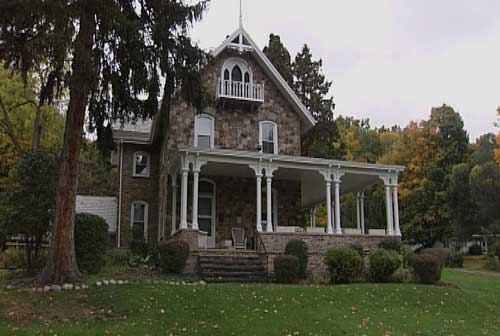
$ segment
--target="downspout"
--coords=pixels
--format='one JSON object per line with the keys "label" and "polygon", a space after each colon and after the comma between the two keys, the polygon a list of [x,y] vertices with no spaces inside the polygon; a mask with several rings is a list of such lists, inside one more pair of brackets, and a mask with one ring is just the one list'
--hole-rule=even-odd
{"label": "downspout", "polygon": [[117,248],[121,248],[121,223],[122,201],[122,187],[123,173],[122,175],[123,169],[123,139],[120,139],[120,156],[119,167],[120,165],[119,172],[119,199],[118,210],[117,241]]}

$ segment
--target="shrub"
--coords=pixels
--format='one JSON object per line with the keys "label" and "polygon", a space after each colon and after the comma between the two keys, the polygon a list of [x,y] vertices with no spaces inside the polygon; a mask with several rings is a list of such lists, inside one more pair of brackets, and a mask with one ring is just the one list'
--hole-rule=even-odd
{"label": "shrub", "polygon": [[364,257],[364,250],[363,246],[359,243],[354,243],[350,245],[351,248],[355,250],[359,253],[361,257]]}
{"label": "shrub", "polygon": [[424,249],[419,253],[422,254],[427,254],[436,256],[439,260],[441,267],[445,266],[451,253],[451,250],[446,248],[426,248],[428,249]]}
{"label": "shrub", "polygon": [[307,256],[308,249],[307,245],[303,240],[294,239],[289,241],[286,245],[285,250],[285,254],[297,257],[299,264],[299,271],[298,276],[303,279],[306,277],[307,266],[308,262],[308,254]]}
{"label": "shrub", "polygon": [[455,268],[463,268],[464,260],[464,254],[460,252],[454,252],[450,253],[446,262],[446,266],[448,267]]}
{"label": "shrub", "polygon": [[394,239],[384,239],[379,243],[378,247],[387,250],[391,250],[400,253],[401,251],[402,244],[400,240]]}
{"label": "shrub", "polygon": [[105,257],[106,261],[106,265],[111,266],[127,266],[129,262],[129,254],[127,250],[121,249],[112,249],[107,252]]}
{"label": "shrub", "polygon": [[499,258],[500,258],[500,240],[497,240],[493,245],[492,249],[491,250],[493,254]]}
{"label": "shrub", "polygon": [[500,272],[500,265],[499,258],[495,256],[489,255],[485,257],[485,260],[484,269],[490,271]]}
{"label": "shrub", "polygon": [[75,216],[75,230],[74,234],[76,259],[80,270],[89,273],[96,273],[100,271],[105,264],[105,256],[108,245],[108,226],[105,220],[101,217],[96,215],[84,213],[80,213]]}
{"label": "shrub", "polygon": [[139,227],[134,227],[132,233],[132,239],[129,244],[129,248],[132,255],[135,256],[144,258],[148,256],[148,245],[144,238],[144,234],[143,230]]}
{"label": "shrub", "polygon": [[410,245],[404,244],[402,247],[403,267],[406,268],[411,268],[412,266],[413,261],[415,257],[415,253]]}
{"label": "shrub", "polygon": [[325,262],[329,270],[332,283],[349,283],[354,281],[359,278],[362,272],[363,264],[363,260],[357,251],[351,248],[335,248],[327,251],[325,258]]}
{"label": "shrub", "polygon": [[178,274],[182,272],[186,264],[190,252],[188,243],[184,241],[180,240],[169,240],[171,241],[161,242],[158,247],[159,257],[159,265],[162,272],[167,273],[171,273]]}
{"label": "shrub", "polygon": [[18,268],[18,269],[27,267],[26,266],[26,260],[24,251],[20,249],[13,248],[9,248],[0,253],[0,265],[3,265],[4,267],[11,268]]}
{"label": "shrub", "polygon": [[280,283],[293,283],[297,281],[300,277],[300,263],[299,258],[293,255],[281,255],[274,258],[274,269],[275,273],[276,281]]}
{"label": "shrub", "polygon": [[432,284],[440,280],[441,276],[442,265],[440,260],[437,256],[430,254],[421,254],[415,256],[412,267],[418,281],[425,284]]}
{"label": "shrub", "polygon": [[468,251],[469,253],[469,255],[475,256],[482,255],[483,251],[481,245],[477,244],[475,244],[470,246]]}
{"label": "shrub", "polygon": [[370,260],[369,271],[370,277],[372,281],[379,282],[389,282],[391,279],[391,277],[394,273],[400,266],[401,262],[399,254],[395,251],[383,249],[378,249],[370,254],[369,262]]}

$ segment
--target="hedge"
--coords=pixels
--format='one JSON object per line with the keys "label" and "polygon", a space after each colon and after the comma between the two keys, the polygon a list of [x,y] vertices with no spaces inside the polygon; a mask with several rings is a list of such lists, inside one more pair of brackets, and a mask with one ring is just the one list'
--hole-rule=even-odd
{"label": "hedge", "polygon": [[184,241],[180,240],[172,240],[160,243],[158,247],[159,259],[159,267],[163,273],[169,273],[178,274],[182,272],[186,264],[190,252],[188,243]]}
{"label": "hedge", "polygon": [[286,245],[285,250],[285,254],[297,257],[299,264],[299,271],[298,275],[301,279],[305,279],[307,270],[308,260],[308,246],[303,240],[294,239],[289,241]]}
{"label": "hedge", "polygon": [[363,259],[355,249],[349,248],[335,248],[327,251],[325,258],[325,262],[329,270],[331,282],[336,283],[349,283],[355,281],[361,276],[363,267]]}
{"label": "hedge", "polygon": [[441,261],[438,256],[430,254],[421,254],[415,256],[412,267],[415,274],[419,282],[426,284],[432,284],[440,280],[441,276],[442,265]]}
{"label": "hedge", "polygon": [[108,246],[108,226],[105,220],[101,217],[96,215],[85,213],[80,213],[75,216],[75,230],[74,234],[76,258],[80,271],[91,273],[97,273],[102,269],[105,264],[105,257]]}
{"label": "hedge", "polygon": [[396,270],[400,267],[401,263],[400,255],[397,252],[380,248],[371,253],[369,259],[369,269],[370,279],[375,282],[389,282],[392,276]]}
{"label": "hedge", "polygon": [[295,283],[300,277],[300,263],[299,258],[293,255],[281,255],[274,258],[274,269],[275,273],[276,281],[280,283]]}

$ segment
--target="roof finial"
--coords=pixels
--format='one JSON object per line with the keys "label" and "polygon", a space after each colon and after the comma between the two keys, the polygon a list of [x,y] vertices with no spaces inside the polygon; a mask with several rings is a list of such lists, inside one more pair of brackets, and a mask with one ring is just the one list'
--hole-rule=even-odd
{"label": "roof finial", "polygon": [[243,23],[242,8],[242,0],[240,0],[239,3],[240,3],[239,12],[239,25],[241,29],[243,27]]}

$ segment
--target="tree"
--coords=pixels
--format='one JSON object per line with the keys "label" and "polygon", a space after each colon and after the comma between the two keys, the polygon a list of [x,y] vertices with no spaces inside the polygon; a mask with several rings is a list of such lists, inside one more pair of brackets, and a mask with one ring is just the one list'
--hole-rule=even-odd
{"label": "tree", "polygon": [[[183,96],[194,102],[200,102],[198,69],[206,58],[203,52],[193,45],[186,32],[191,23],[200,19],[209,1],[192,2],[160,0],[148,0],[133,2],[126,0],[76,0],[72,2],[33,0],[3,2],[0,6],[0,58],[7,64],[21,70],[24,79],[35,65],[45,64],[49,69],[48,91],[52,93],[59,84],[68,87],[69,98],[58,182],[54,225],[47,265],[38,280],[42,283],[57,283],[77,281],[81,276],[76,263],[74,248],[74,219],[79,151],[81,144],[85,113],[88,107],[91,130],[96,130],[99,139],[109,133],[111,118],[125,121],[148,117],[159,111],[163,125],[170,106],[171,98],[176,88],[183,87]],[[162,76],[164,80],[163,93],[160,92]],[[161,94],[161,107],[157,100]]]}
{"label": "tree", "polygon": [[279,35],[270,34],[269,39],[269,45],[264,48],[263,52],[275,67],[289,85],[292,87],[293,85],[292,67],[290,54],[286,47],[282,43]]}
{"label": "tree", "polygon": [[[497,147],[494,151],[494,155],[497,162],[500,164],[500,147]],[[500,144],[500,131],[497,136],[497,141],[496,141],[499,146]],[[500,107],[498,107],[497,110],[497,116],[500,117]],[[498,123],[494,124],[498,127],[500,127],[500,126]]]}
{"label": "tree", "polygon": [[117,177],[118,176],[116,168],[110,161],[109,156],[105,156],[99,151],[96,142],[84,141],[82,144],[82,148],[80,154],[78,176],[78,185],[77,192],[81,195],[108,196],[116,195]]}
{"label": "tree", "polygon": [[472,147],[472,152],[470,158],[471,167],[476,165],[481,164],[495,160],[495,151],[498,145],[496,139],[495,134],[491,133],[486,134],[482,135],[477,139],[475,144]]}
{"label": "tree", "polygon": [[343,159],[346,153],[344,144],[342,140],[335,121],[331,120],[324,120],[316,123],[316,125],[302,138],[302,155],[312,157],[331,159]]}
{"label": "tree", "polygon": [[464,162],[453,167],[447,194],[450,217],[453,227],[454,237],[463,240],[471,238],[472,234],[479,232],[479,228],[476,225],[476,204],[472,195],[470,179],[470,166]]}
{"label": "tree", "polygon": [[470,173],[470,182],[472,195],[476,202],[478,211],[478,225],[486,230],[497,234],[500,233],[499,229],[500,221],[500,207],[498,206],[500,203],[500,167],[494,162],[488,162],[482,165],[475,166]]}
{"label": "tree", "polygon": [[29,152],[23,155],[19,161],[15,170],[14,177],[15,183],[7,202],[9,206],[7,231],[9,234],[22,235],[25,245],[27,268],[31,271],[33,267],[33,260],[38,259],[40,249],[48,234],[50,225],[53,220],[55,204],[55,196],[58,166],[56,155],[40,150],[35,152]]}

